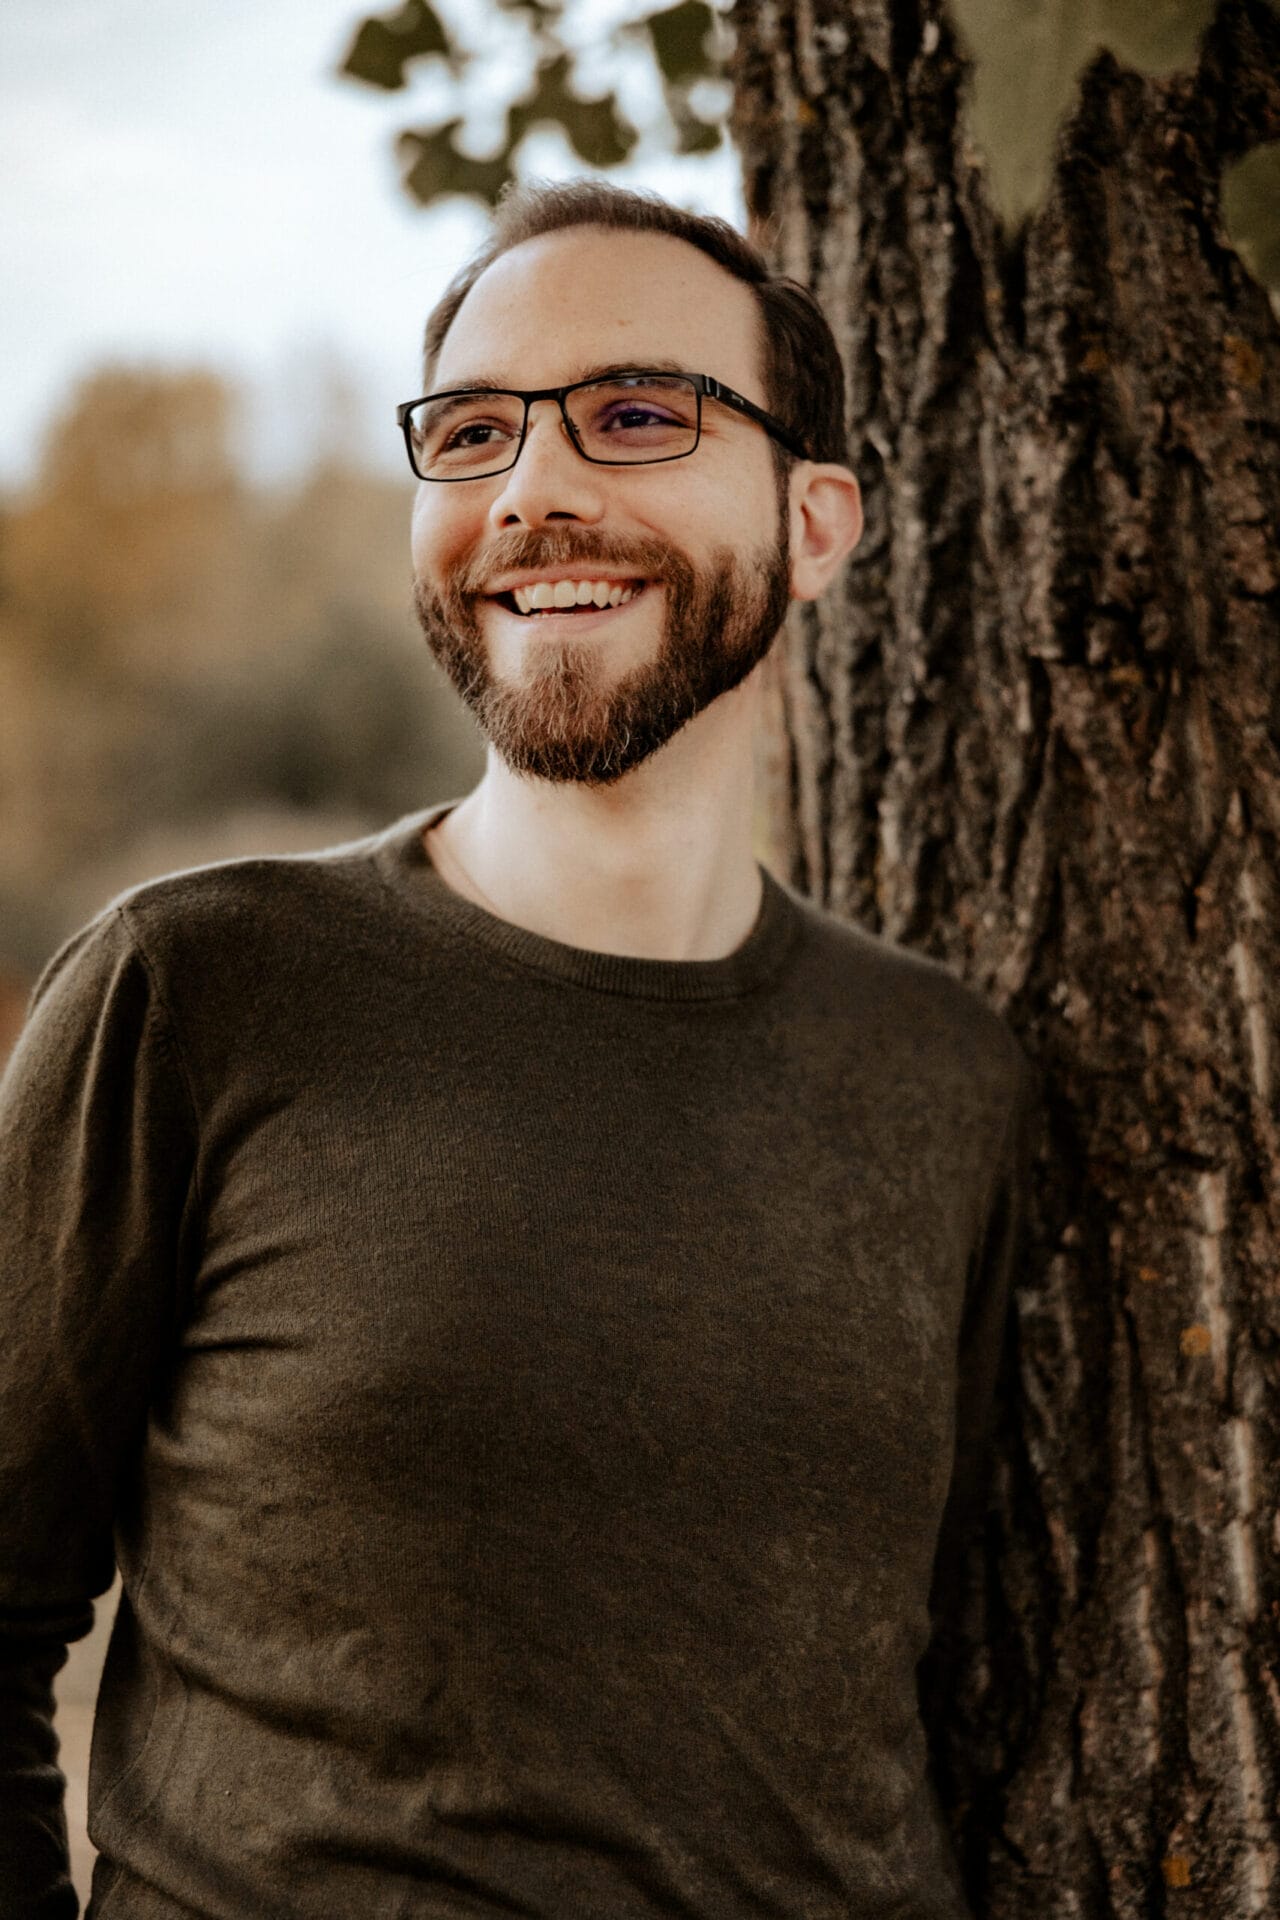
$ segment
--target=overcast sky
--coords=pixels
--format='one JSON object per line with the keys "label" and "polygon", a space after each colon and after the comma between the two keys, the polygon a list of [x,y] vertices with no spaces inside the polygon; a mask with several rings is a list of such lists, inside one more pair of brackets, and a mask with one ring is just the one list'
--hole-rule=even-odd
{"label": "overcast sky", "polygon": [[[288,467],[289,419],[317,388],[318,370],[332,354],[358,382],[365,424],[361,455],[399,470],[393,406],[412,392],[423,318],[448,277],[484,233],[484,210],[458,199],[425,213],[399,187],[392,134],[430,116],[431,82],[386,95],[333,73],[364,10],[358,0],[4,0],[4,45],[0,57],[0,249],[7,290],[0,311],[0,486],[19,485],[33,469],[42,430],[80,375],[106,360],[215,367],[244,384],[252,397],[246,450],[261,474]],[[702,161],[664,159],[646,142],[620,177],[743,222],[736,162],[729,150]],[[499,100],[524,69],[515,28],[506,49],[490,27],[488,67],[474,79],[476,99]],[[613,19],[646,11],[628,0],[580,0],[568,23],[577,40],[598,42]],[[525,169],[558,176],[580,169],[560,135],[538,134]],[[623,76],[632,113],[642,113],[649,81],[639,63]],[[461,0],[437,8],[457,22]]]}

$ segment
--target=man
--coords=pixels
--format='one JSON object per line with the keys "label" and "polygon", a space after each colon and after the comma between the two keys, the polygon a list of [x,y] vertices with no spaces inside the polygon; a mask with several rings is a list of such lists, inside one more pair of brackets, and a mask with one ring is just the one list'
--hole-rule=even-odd
{"label": "man", "polygon": [[0,1908],[8,1920],[72,1915],[49,1684],[119,1564],[123,1588],[97,1709],[88,1824],[99,1853],[90,1912],[107,1920],[421,1920],[467,1915],[644,1920],[960,1920],[967,1910],[931,1780],[915,1677],[980,1501],[989,1412],[1018,1241],[1034,1075],[1008,1028],[941,967],[855,929],[777,882],[751,855],[751,769],[761,678],[788,600],[820,595],[861,533],[859,487],[845,464],[839,357],[818,308],[723,224],[585,181],[516,195],[429,322],[423,394],[400,410],[415,473],[415,600],[428,643],[487,734],[488,766],[474,793],[317,856],[218,863],[133,888],[59,949],[42,976],[0,1097],[0,1241],[5,1285]]}

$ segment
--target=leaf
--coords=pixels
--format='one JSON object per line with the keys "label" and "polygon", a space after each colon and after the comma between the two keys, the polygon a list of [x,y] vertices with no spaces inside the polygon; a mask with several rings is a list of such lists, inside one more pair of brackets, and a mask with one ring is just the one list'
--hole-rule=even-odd
{"label": "leaf", "polygon": [[527,14],[535,30],[551,29],[558,21],[563,11],[562,0],[497,0],[498,7],[505,12]]}
{"label": "leaf", "polygon": [[563,127],[579,158],[601,168],[617,165],[626,159],[636,144],[637,132],[619,113],[615,96],[612,92],[599,101],[583,101],[569,86],[570,61],[566,53],[539,63],[534,93],[507,110],[507,150],[513,150],[533,125],[548,121]]}
{"label": "leaf", "polygon": [[511,164],[514,143],[510,142],[494,159],[476,160],[458,151],[452,138],[463,122],[455,118],[437,129],[405,132],[398,137],[397,148],[404,169],[402,177],[404,187],[424,206],[450,194],[469,195],[493,207],[503,186],[514,176]]}
{"label": "leaf", "polygon": [[626,160],[635,146],[638,136],[636,130],[619,114],[615,95],[611,93],[601,100],[588,102],[572,97],[562,118],[565,130],[576,153],[591,165],[602,168],[617,166]]}
{"label": "leaf", "polygon": [[455,68],[459,57],[437,16],[426,0],[405,0],[399,12],[390,18],[369,17],[360,24],[339,72],[385,90],[401,90],[406,84],[404,69],[409,60],[422,56],[443,55]]}
{"label": "leaf", "polygon": [[715,23],[715,12],[704,0],[679,0],[678,4],[640,20],[636,25],[639,29],[647,29],[662,77],[668,84],[688,84],[698,79],[713,76],[717,70],[716,63],[708,52],[708,38]]}
{"label": "leaf", "polygon": [[1226,232],[1247,271],[1262,285],[1280,294],[1280,141],[1272,141],[1251,149],[1242,159],[1227,166],[1223,172],[1220,205]]}
{"label": "leaf", "polygon": [[723,131],[719,125],[703,121],[699,116],[687,109],[674,114],[678,137],[677,150],[679,154],[703,154],[715,151],[722,145]]}

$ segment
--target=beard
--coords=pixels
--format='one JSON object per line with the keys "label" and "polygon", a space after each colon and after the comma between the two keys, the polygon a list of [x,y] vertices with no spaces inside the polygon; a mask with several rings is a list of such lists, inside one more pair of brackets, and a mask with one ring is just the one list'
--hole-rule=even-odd
{"label": "beard", "polygon": [[[482,559],[454,569],[438,590],[418,576],[414,584],[414,606],[429,648],[498,755],[516,776],[602,788],[611,786],[650,757],[718,697],[738,686],[767,655],[789,607],[789,528],[782,489],[772,544],[746,554],[718,547],[704,568],[696,568],[678,548],[658,540],[610,540],[578,527],[514,531],[497,537]],[[657,655],[608,684],[610,635],[541,643],[532,616],[527,671],[518,685],[495,676],[477,613],[484,585],[497,575],[579,564],[582,578],[599,578],[619,569],[664,584],[665,618]]]}

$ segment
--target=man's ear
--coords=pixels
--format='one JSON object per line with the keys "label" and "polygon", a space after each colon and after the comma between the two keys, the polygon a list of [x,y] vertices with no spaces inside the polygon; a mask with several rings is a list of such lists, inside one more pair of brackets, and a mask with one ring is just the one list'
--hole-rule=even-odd
{"label": "man's ear", "polygon": [[792,597],[802,600],[816,600],[826,588],[842,561],[860,540],[864,525],[860,487],[851,469],[840,464],[803,462],[790,475],[790,588]]}

